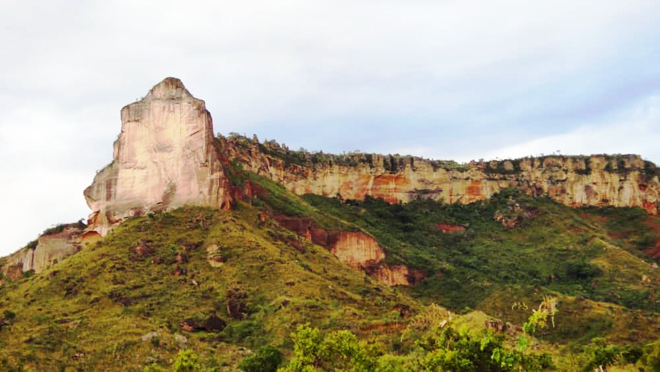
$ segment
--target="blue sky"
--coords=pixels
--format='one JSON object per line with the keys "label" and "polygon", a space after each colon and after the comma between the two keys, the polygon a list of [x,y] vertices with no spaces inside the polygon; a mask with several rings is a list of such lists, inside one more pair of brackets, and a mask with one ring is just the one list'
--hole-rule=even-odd
{"label": "blue sky", "polygon": [[216,132],[256,133],[260,139],[275,139],[297,149],[412,154],[432,158],[463,161],[545,154],[637,153],[658,164],[660,155],[660,2],[654,1],[473,1],[380,0],[376,1],[135,1],[63,1],[5,0],[0,3],[0,151],[0,202],[2,206],[0,256],[16,250],[52,224],[78,220],[90,213],[81,194],[96,172],[111,160],[113,142],[120,130],[119,110],[169,75],[181,78],[193,95],[204,100],[213,116]]}

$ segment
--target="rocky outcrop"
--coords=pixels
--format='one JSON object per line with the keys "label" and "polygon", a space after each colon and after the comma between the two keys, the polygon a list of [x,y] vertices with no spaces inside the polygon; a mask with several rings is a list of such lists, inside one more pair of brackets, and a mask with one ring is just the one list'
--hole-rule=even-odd
{"label": "rocky outcrop", "polygon": [[38,238],[36,247],[32,248],[24,247],[6,258],[6,262],[3,268],[4,274],[12,278],[19,278],[24,272],[33,271],[38,273],[61,261],[69,255],[76,253],[82,249],[81,238],[83,232],[81,228],[72,226],[64,228],[62,231],[56,233],[43,235]]}
{"label": "rocky outcrop", "polygon": [[407,202],[420,198],[427,198],[448,203],[469,203],[490,198],[493,194],[510,187],[521,189],[531,195],[544,195],[569,206],[640,206],[656,215],[660,196],[659,172],[655,166],[635,155],[558,156],[462,164],[449,161],[433,161],[421,158],[367,154],[331,155],[292,151],[272,141],[259,143],[258,139],[235,136],[214,139],[212,121],[203,101],[193,97],[178,79],[167,78],[150,90],[146,97],[121,109],[122,130],[115,144],[112,163],[97,174],[92,185],[85,190],[85,198],[92,211],[89,230],[104,235],[126,217],[175,208],[186,204],[230,208],[233,199],[263,192],[248,185],[244,190],[229,181],[225,167],[231,159],[240,163],[245,169],[272,179],[298,194],[310,193],[347,199],[381,198],[390,203]]}
{"label": "rocky outcrop", "polygon": [[407,267],[403,265],[378,265],[369,272],[370,276],[376,279],[381,283],[391,286],[398,285],[415,285],[422,281],[426,276],[421,272],[416,270],[411,270]]}
{"label": "rocky outcrop", "polygon": [[214,140],[211,114],[206,110],[204,101],[194,98],[177,78],[167,78],[150,90],[146,97],[121,109],[122,130],[114,145],[113,162],[95,175],[92,185],[85,190],[84,195],[89,206],[93,211],[89,218],[89,230],[104,235],[113,227],[127,217],[176,208],[187,204],[227,208],[231,203],[229,183],[224,173],[222,159]]}
{"label": "rocky outcrop", "polygon": [[388,265],[383,262],[386,254],[374,238],[362,232],[341,232],[333,234],[331,238],[334,242],[330,248],[330,252],[336,256],[340,261],[357,270],[365,271],[365,273],[383,284],[391,286],[398,285],[414,285],[420,282],[424,277],[423,273],[416,270],[411,270],[407,267],[403,265]]}
{"label": "rocky outcrop", "polygon": [[462,165],[446,161],[434,161],[413,157],[386,156],[374,154],[356,154],[340,156],[291,151],[272,142],[261,144],[242,136],[223,139],[223,146],[230,156],[240,161],[245,168],[280,183],[297,194],[309,193],[327,196],[361,200],[366,197],[381,198],[390,203],[407,202],[420,198],[428,198],[447,203],[469,203],[490,198],[494,194],[506,188],[517,188],[531,195],[540,196],[546,195],[558,202],[570,206],[587,206],[642,207],[652,214],[657,214],[660,191],[659,173],[655,165],[636,155],[551,156],[536,158],[486,162],[480,161]]}
{"label": "rocky outcrop", "polygon": [[[424,274],[416,270],[411,270],[407,267],[402,265],[391,266],[384,263],[385,252],[373,237],[362,232],[341,232],[333,231],[329,232],[316,226],[311,218],[278,215],[272,218],[283,227],[310,241],[315,244],[325,247],[341,262],[356,270],[362,271],[373,278],[386,285],[415,285],[424,278]],[[287,243],[292,245],[292,241]]]}
{"label": "rocky outcrop", "polygon": [[355,269],[369,266],[377,263],[385,258],[384,252],[374,238],[366,234],[359,232],[341,232],[333,246],[330,248],[330,252],[338,258],[342,262]]}

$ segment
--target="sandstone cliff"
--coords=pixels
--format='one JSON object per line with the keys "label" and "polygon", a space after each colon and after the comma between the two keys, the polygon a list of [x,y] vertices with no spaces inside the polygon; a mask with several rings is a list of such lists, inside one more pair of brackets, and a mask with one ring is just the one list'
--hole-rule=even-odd
{"label": "sandstone cliff", "polygon": [[38,238],[36,246],[32,248],[28,247],[23,248],[7,257],[2,269],[3,273],[10,278],[18,278],[24,273],[32,270],[37,273],[42,271],[60,261],[66,257],[79,251],[84,243],[81,242],[83,230],[79,227],[72,225],[64,226],[61,231],[42,235]]}
{"label": "sandstone cliff", "polygon": [[272,142],[262,144],[244,137],[235,136],[223,140],[223,146],[232,158],[239,160],[246,169],[272,179],[298,194],[310,193],[347,199],[381,198],[390,203],[408,202],[417,198],[429,198],[447,203],[469,203],[490,198],[494,194],[509,187],[518,188],[534,196],[548,196],[556,201],[569,206],[588,206],[641,207],[651,214],[657,214],[660,186],[657,167],[636,155],[552,156],[501,161],[481,162],[460,165],[453,162],[435,161],[413,157],[386,156],[374,154],[357,154],[340,156],[291,151],[284,147]]}
{"label": "sandstone cliff", "polygon": [[125,218],[133,215],[166,210],[189,204],[229,208],[232,201],[232,186],[223,167],[230,159],[240,162],[245,169],[272,179],[298,194],[310,193],[347,199],[382,198],[390,203],[407,202],[419,198],[429,198],[448,203],[469,203],[486,199],[505,188],[514,187],[536,196],[545,195],[568,206],[640,206],[652,214],[657,214],[660,186],[657,167],[635,155],[553,156],[489,162],[474,162],[462,165],[447,161],[434,161],[413,157],[387,156],[372,154],[357,154],[338,156],[291,151],[272,141],[265,143],[239,136],[214,139],[212,121],[203,101],[193,97],[178,79],[167,78],[153,88],[144,99],[124,107],[121,112],[122,126],[120,135],[114,146],[114,158],[111,164],[97,174],[92,185],[85,190],[85,198],[92,211],[89,219],[90,229],[104,235]]}
{"label": "sandstone cliff", "polygon": [[93,182],[84,192],[87,203],[93,211],[89,218],[90,229],[104,235],[114,226],[129,216],[172,209],[186,204],[203,205],[221,208],[230,206],[231,200],[228,193],[229,184],[224,174],[221,158],[214,139],[211,115],[206,109],[204,101],[194,98],[177,78],[167,78],[150,90],[146,97],[139,101],[125,106],[121,111],[122,131],[114,144],[113,162],[98,173]]}
{"label": "sandstone cliff", "polygon": [[[242,188],[232,184],[225,169],[231,161],[241,164],[244,169],[269,178],[298,194],[310,193],[347,199],[381,198],[390,203],[407,202],[420,198],[428,198],[447,203],[470,203],[486,199],[503,189],[514,187],[536,196],[547,196],[568,206],[639,206],[656,215],[660,190],[657,167],[635,155],[555,156],[463,164],[447,161],[434,161],[420,158],[369,154],[330,155],[293,151],[272,141],[260,143],[256,137],[250,139],[236,135],[214,138],[211,116],[202,101],[193,97],[178,79],[167,78],[150,90],[146,97],[121,109],[122,129],[115,144],[112,163],[98,173],[84,194],[92,212],[85,238],[96,239],[105,234],[127,217],[172,209],[187,204],[230,209],[233,199],[260,192],[248,183]],[[361,233],[329,232],[312,225],[309,220],[276,215],[279,223],[309,240],[326,247],[342,261],[389,285],[408,284],[421,280],[422,275],[404,266],[387,266],[382,262],[386,252],[371,238]],[[460,233],[464,227],[438,226],[443,232]]]}

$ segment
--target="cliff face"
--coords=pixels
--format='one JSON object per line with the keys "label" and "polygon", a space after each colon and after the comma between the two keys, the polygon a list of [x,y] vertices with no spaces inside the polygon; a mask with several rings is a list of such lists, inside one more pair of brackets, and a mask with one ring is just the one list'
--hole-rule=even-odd
{"label": "cliff face", "polygon": [[211,116],[205,108],[204,102],[193,97],[178,79],[168,78],[157,85],[141,100],[124,107],[121,112],[122,126],[120,135],[114,146],[113,162],[97,174],[92,184],[84,193],[92,212],[89,219],[90,230],[104,235],[125,218],[133,215],[166,210],[188,204],[230,208],[232,201],[232,189],[223,167],[230,159],[240,162],[245,169],[272,179],[298,194],[310,193],[347,199],[381,198],[390,203],[407,202],[420,198],[429,198],[448,203],[469,203],[486,199],[505,188],[514,187],[536,196],[545,195],[568,206],[640,206],[652,214],[657,214],[660,186],[656,167],[635,155],[575,157],[553,156],[496,162],[474,162],[464,165],[418,158],[362,154],[339,156],[293,152],[273,142],[259,143],[257,139],[236,136],[214,139]]}
{"label": "cliff face", "polygon": [[333,238],[334,242],[329,251],[336,256],[338,260],[346,264],[354,269],[363,271],[383,284],[391,286],[396,285],[414,285],[423,279],[423,273],[412,270],[403,265],[390,266],[382,262],[385,258],[385,253],[374,238],[366,234],[359,232],[339,232]]}
{"label": "cliff face", "polygon": [[285,148],[267,143],[263,144],[241,137],[226,139],[224,146],[232,158],[239,159],[248,170],[268,177],[298,194],[309,193],[328,196],[339,196],[345,199],[381,198],[390,203],[407,202],[420,198],[429,198],[447,203],[469,203],[490,198],[494,194],[506,188],[514,187],[536,196],[548,196],[556,201],[569,206],[606,206],[623,207],[640,206],[652,214],[657,214],[660,185],[656,167],[636,155],[555,156],[522,159],[509,161],[478,162],[462,165],[450,162],[442,162],[410,157],[398,157],[364,154],[345,156],[322,156],[289,151]]}
{"label": "cliff face", "polygon": [[378,262],[385,258],[385,254],[375,239],[363,233],[357,232],[340,232],[336,241],[330,250],[340,261],[345,263],[355,269],[359,269],[364,266],[368,266]]}
{"label": "cliff face", "polygon": [[112,163],[97,174],[92,184],[84,192],[87,203],[93,211],[89,218],[90,230],[104,235],[124,218],[134,215],[171,209],[187,204],[227,208],[231,202],[227,180],[224,174],[220,155],[214,140],[211,115],[206,109],[203,101],[193,97],[178,79],[167,78],[150,90],[146,97],[139,101],[126,106],[121,111],[122,128],[119,137],[115,143]]}
{"label": "cliff face", "polygon": [[38,238],[38,244],[34,249],[24,248],[7,257],[7,260],[2,269],[5,275],[12,278],[16,278],[21,276],[23,272],[33,270],[38,273],[60,261],[66,257],[81,250],[81,242],[82,230],[75,227],[67,227],[63,231],[56,233],[42,236]]}

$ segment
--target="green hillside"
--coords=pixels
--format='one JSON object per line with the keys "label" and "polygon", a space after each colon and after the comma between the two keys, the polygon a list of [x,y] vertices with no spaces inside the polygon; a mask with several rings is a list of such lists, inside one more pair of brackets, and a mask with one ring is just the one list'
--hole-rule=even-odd
{"label": "green hillside", "polygon": [[[13,280],[4,277],[0,290],[0,370],[119,370],[136,371],[178,368],[187,361],[206,370],[249,370],[249,361],[263,370],[258,361],[281,352],[285,359],[279,366],[294,370],[510,370],[581,370],[598,363],[620,370],[635,370],[655,362],[660,346],[651,344],[660,334],[659,274],[654,259],[645,253],[660,237],[660,220],[637,209],[572,209],[543,198],[534,198],[509,190],[488,201],[465,205],[448,205],[422,200],[403,205],[391,205],[380,200],[346,201],[310,195],[299,198],[273,182],[243,171],[235,163],[229,177],[240,191],[250,184],[251,193],[240,192],[236,208],[230,212],[192,206],[164,213],[131,218],[100,241],[41,273]],[[386,263],[409,266],[427,277],[415,287],[388,287],[338,261],[329,251],[278,225],[274,215],[299,216],[328,231],[363,231],[375,237],[387,253]],[[531,331],[523,326],[545,298],[557,299],[554,321]],[[512,324],[498,334],[493,331],[507,322]]]}

